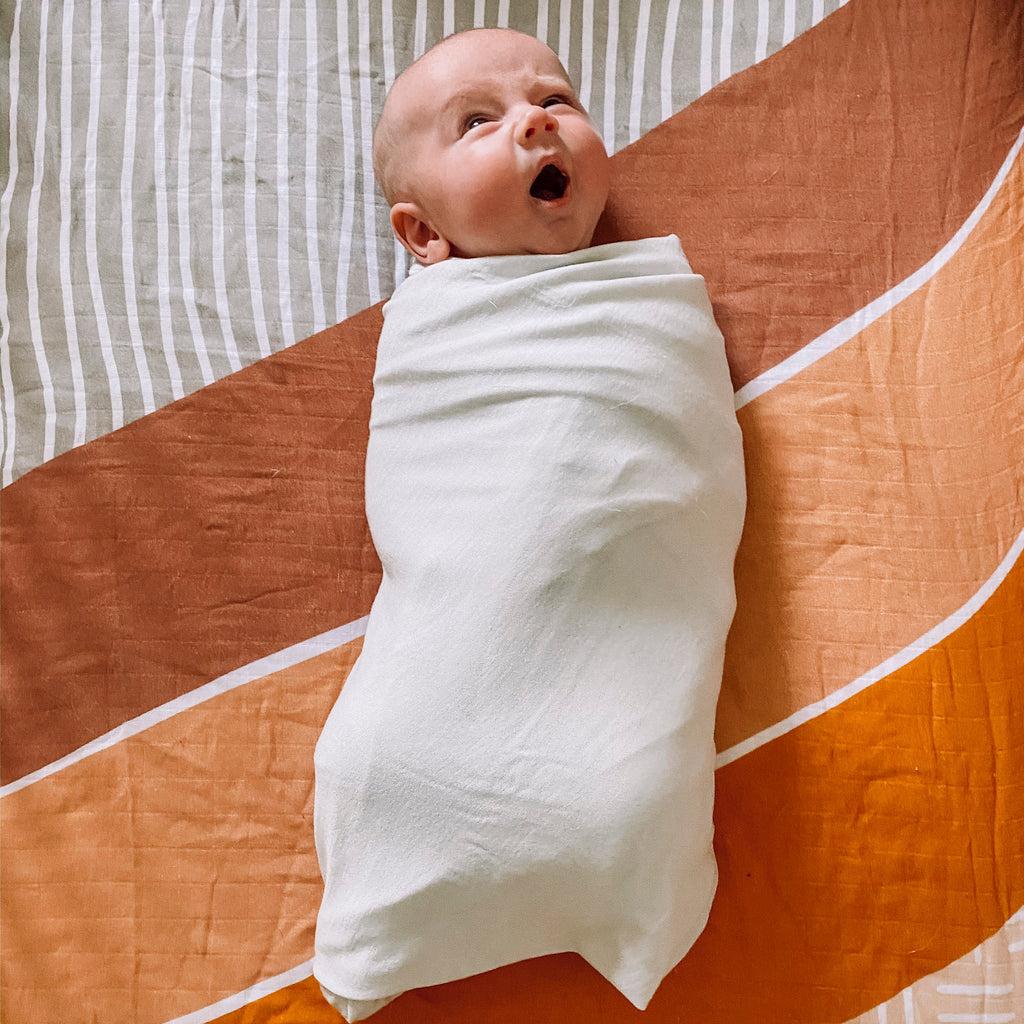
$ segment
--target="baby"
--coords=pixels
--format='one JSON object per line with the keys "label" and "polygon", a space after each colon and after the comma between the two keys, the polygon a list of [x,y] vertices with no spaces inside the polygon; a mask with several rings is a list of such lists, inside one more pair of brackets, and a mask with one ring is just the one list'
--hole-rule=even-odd
{"label": "baby", "polygon": [[447,258],[536,253],[563,254],[589,246],[609,193],[610,161],[602,141],[555,53],[537,39],[509,29],[471,29],[443,39],[397,78],[387,96],[373,139],[374,174],[390,208],[394,235],[421,265],[432,265]]}
{"label": "baby", "polygon": [[692,272],[676,234],[591,245],[609,193],[611,161],[556,55],[536,39],[510,30],[485,29],[449,36],[396,79],[374,139],[374,170],[391,209],[391,227],[416,262],[382,309],[365,468],[365,514],[383,570],[360,652],[315,746],[314,832],[325,891],[316,924],[314,974],[326,1000],[351,1022],[368,1017],[403,993],[552,953],[575,951],[641,1010],[705,927],[718,880],[713,848],[714,722],[726,636],[736,604],[732,572],[745,506],[742,445],[725,351],[702,277]]}

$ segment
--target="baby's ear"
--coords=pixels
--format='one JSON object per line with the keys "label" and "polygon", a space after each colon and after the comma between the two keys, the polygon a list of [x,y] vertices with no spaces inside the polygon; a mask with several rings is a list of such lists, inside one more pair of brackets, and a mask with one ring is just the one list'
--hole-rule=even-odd
{"label": "baby's ear", "polygon": [[433,229],[418,206],[412,203],[402,202],[391,207],[390,219],[394,234],[412,256],[425,265],[441,261],[449,255],[450,244]]}

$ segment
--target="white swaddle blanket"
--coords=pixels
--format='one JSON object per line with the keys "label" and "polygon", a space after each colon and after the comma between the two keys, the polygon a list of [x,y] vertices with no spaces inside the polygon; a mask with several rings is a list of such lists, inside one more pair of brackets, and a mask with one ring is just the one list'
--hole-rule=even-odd
{"label": "white swaddle blanket", "polygon": [[314,974],[334,1006],[360,1020],[407,989],[458,979],[545,954],[575,950],[641,1010],[704,928],[718,881],[713,849],[714,725],[726,637],[735,608],[733,568],[746,504],[742,446],[722,338],[701,276],[693,274],[675,235],[597,245],[570,254],[450,258],[406,277],[383,308],[365,472],[366,515],[384,574],[367,622],[363,646],[315,748],[315,845],[325,888],[316,924]]}

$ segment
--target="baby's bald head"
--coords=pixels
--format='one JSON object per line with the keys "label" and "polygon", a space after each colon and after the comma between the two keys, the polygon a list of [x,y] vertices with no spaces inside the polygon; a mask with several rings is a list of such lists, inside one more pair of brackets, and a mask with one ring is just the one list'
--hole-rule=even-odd
{"label": "baby's bald head", "polygon": [[[540,40],[516,30],[501,28],[472,28],[445,37],[424,53],[396,78],[387,95],[373,133],[372,146],[372,160],[375,179],[389,208],[403,200],[415,200],[417,193],[414,173],[416,133],[412,130],[418,86],[423,86],[425,75],[448,47],[470,45],[475,41],[474,34],[480,33],[491,39],[524,39],[537,46]],[[568,75],[556,57],[556,61],[568,81]]]}
{"label": "baby's bald head", "polygon": [[[539,39],[513,29],[483,28],[466,30],[444,38],[397,77],[384,102],[373,136],[373,167],[377,183],[390,208],[390,221],[396,238],[418,262],[428,264],[455,257],[525,253],[565,253],[587,246],[606,202],[609,185],[608,154],[558,55]],[[550,182],[551,174],[558,174],[562,192],[557,196],[538,182]]]}

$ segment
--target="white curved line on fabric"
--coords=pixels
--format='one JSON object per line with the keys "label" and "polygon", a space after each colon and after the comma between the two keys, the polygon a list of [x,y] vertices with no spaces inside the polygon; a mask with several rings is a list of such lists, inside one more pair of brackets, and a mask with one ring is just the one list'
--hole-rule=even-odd
{"label": "white curved line on fabric", "polygon": [[126,721],[61,758],[0,788],[0,798],[8,796],[106,749],[110,748],[200,704],[273,673],[289,668],[343,646],[364,635],[369,616],[364,616],[233,670],[193,690],[183,694],[141,715]]}
{"label": "white curved line on fabric", "polygon": [[991,204],[1005,180],[1024,142],[1023,126],[1003,162],[982,198],[957,231],[936,254],[915,272],[783,360],[744,385],[735,394],[735,407],[737,411],[754,399],[785,382],[850,340],[929,282],[960,249]]}
{"label": "white curved line on fabric", "polygon": [[1024,552],[1024,531],[1021,531],[995,570],[980,588],[959,608],[918,638],[855,679],[810,705],[806,705],[787,717],[717,754],[715,762],[716,769],[728,764],[835,707],[927,652],[970,619],[994,593]]}

